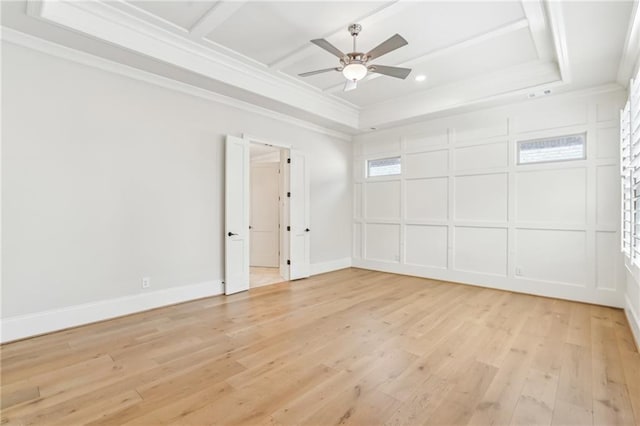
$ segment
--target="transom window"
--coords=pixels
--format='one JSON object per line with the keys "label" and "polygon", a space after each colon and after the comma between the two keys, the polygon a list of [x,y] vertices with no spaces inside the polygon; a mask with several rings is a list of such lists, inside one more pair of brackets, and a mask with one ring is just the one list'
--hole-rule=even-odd
{"label": "transom window", "polygon": [[582,160],[586,158],[585,134],[570,135],[521,141],[518,141],[518,164],[528,164],[575,160]]}
{"label": "transom window", "polygon": [[398,155],[397,157],[393,157],[377,159],[367,160],[367,177],[377,177],[382,176],[401,175],[401,159]]}

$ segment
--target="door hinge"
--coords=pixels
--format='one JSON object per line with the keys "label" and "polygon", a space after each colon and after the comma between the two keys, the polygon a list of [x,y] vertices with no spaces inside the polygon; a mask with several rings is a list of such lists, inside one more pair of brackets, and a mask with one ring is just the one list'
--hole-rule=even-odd
{"label": "door hinge", "polygon": [[287,265],[290,265],[291,264],[290,260],[287,260]]}
{"label": "door hinge", "polygon": [[287,163],[290,164],[291,162],[291,158],[287,158]]}
{"label": "door hinge", "polygon": [[291,198],[289,197],[291,197],[291,192],[287,192],[287,197]]}

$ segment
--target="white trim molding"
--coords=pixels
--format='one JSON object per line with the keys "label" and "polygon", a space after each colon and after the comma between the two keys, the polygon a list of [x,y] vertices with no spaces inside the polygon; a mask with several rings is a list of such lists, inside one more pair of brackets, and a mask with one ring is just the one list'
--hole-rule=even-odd
{"label": "white trim molding", "polygon": [[585,288],[578,296],[574,290],[576,286],[568,285],[560,285],[556,282],[521,278],[516,278],[517,286],[514,286],[514,281],[511,277],[458,270],[450,270],[442,268],[427,267],[379,261],[353,258],[353,266],[356,267],[371,270],[444,281],[460,284],[469,285],[540,296],[608,306],[619,308],[623,307],[618,293],[614,291],[596,293],[595,289]]}
{"label": "white trim molding", "polygon": [[312,276],[325,273],[347,268],[352,267],[352,259],[350,258],[346,258],[329,261],[317,263],[312,263],[310,266],[310,272]]}
{"label": "white trim molding", "polygon": [[627,294],[625,297],[625,303],[624,310],[631,330],[634,338],[635,339],[636,349],[640,351],[640,316],[635,311],[631,302]]}
{"label": "white trim molding", "polygon": [[240,100],[159,75],[64,46],[21,32],[3,26],[2,31],[2,40],[10,43],[56,57],[116,74],[203,99],[229,106],[248,112],[257,114],[305,129],[346,141],[351,141],[351,135],[331,129],[322,126]]}
{"label": "white trim molding", "polygon": [[39,8],[31,7],[27,10],[32,16],[88,35],[150,57],[191,71],[244,91],[248,91],[265,98],[286,104],[298,109],[354,129],[358,129],[359,107],[337,97],[329,96],[311,85],[274,73],[267,67],[252,66],[240,60],[209,48],[193,40],[160,27],[115,7],[104,1],[98,0],[87,2],[42,0]]}
{"label": "white trim molding", "polygon": [[624,47],[618,70],[617,78],[617,82],[626,88],[629,82],[629,81],[637,70],[637,68],[640,64],[639,62],[640,52],[640,15],[637,1],[634,1]]}
{"label": "white trim molding", "polygon": [[43,334],[145,311],[152,309],[212,296],[224,294],[224,286],[221,280],[215,280],[143,293],[100,301],[18,316],[10,317],[0,320],[0,343],[4,343]]}

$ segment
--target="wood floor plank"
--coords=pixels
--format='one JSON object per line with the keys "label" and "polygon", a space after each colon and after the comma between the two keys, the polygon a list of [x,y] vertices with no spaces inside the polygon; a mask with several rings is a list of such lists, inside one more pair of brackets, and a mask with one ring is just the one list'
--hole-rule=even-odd
{"label": "wood floor plank", "polygon": [[248,424],[293,425],[304,424],[415,425],[420,424],[619,425],[640,424],[640,357],[622,310],[406,276],[351,268],[298,281],[269,285],[238,294],[208,298],[54,333],[0,346],[1,424],[92,424],[96,425],[207,424]]}
{"label": "wood floor plank", "polygon": [[530,369],[521,392],[518,396],[518,400],[512,417],[510,423],[512,425],[551,425],[555,402],[555,398],[558,382],[558,377],[535,369]]}

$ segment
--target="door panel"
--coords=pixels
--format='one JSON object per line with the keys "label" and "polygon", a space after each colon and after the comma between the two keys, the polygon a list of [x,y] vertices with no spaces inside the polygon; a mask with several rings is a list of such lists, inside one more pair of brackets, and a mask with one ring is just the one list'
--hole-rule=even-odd
{"label": "door panel", "polygon": [[279,267],[279,261],[279,185],[279,162],[270,163],[257,163],[251,165],[251,189],[250,216],[251,229],[250,266]]}
{"label": "door panel", "polygon": [[310,216],[309,175],[309,171],[306,158],[304,154],[295,150],[291,150],[290,155],[291,162],[290,163],[290,222],[291,226],[290,239],[290,280],[308,277],[310,274]]}
{"label": "door panel", "polygon": [[225,284],[225,294],[232,294],[249,289],[249,144],[247,140],[227,135],[225,153]]}

